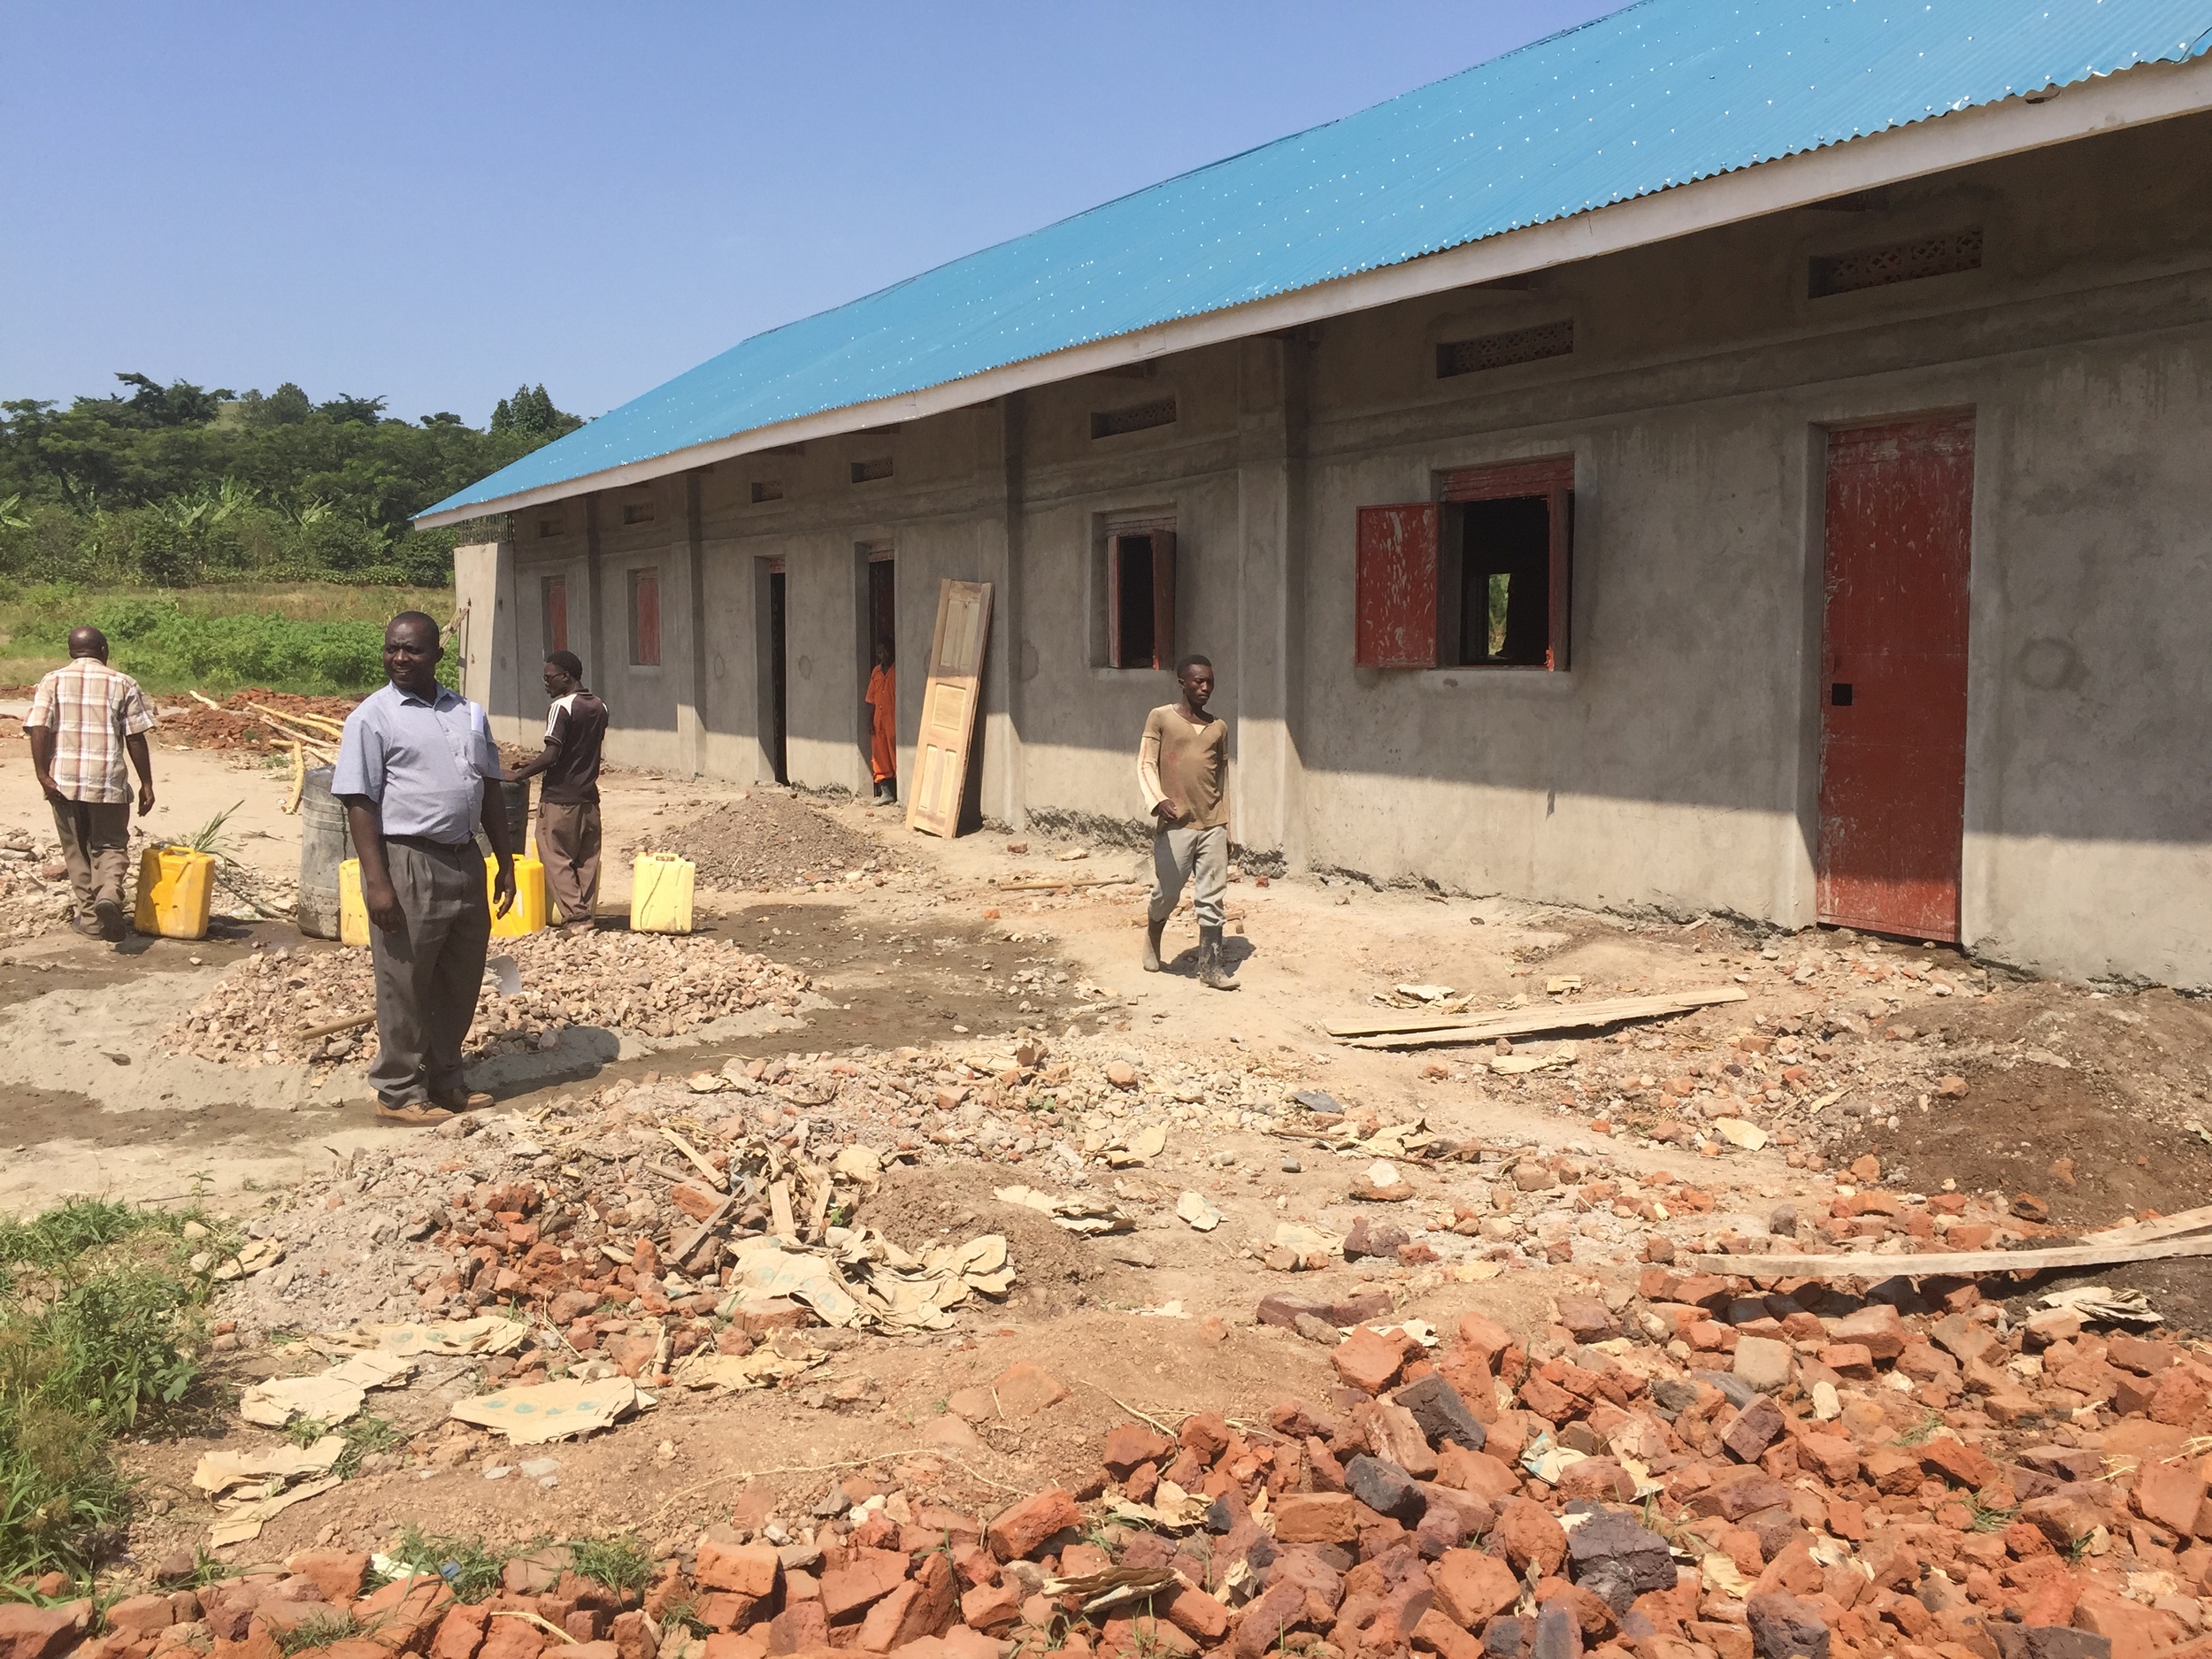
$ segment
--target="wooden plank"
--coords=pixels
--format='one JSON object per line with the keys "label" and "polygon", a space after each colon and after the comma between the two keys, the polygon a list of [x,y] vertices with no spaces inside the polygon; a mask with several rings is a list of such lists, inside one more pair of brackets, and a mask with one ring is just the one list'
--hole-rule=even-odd
{"label": "wooden plank", "polygon": [[665,1259],[681,1270],[710,1236],[726,1223],[734,1212],[737,1201],[733,1197],[726,1197],[694,1227],[677,1238]]}
{"label": "wooden plank", "polygon": [[2103,1229],[2084,1235],[2083,1243],[2132,1244],[2179,1236],[2212,1228],[2212,1205],[2204,1205],[2171,1215]]}
{"label": "wooden plank", "polygon": [[908,828],[947,838],[956,836],[967,775],[992,604],[992,584],[946,580],[941,584],[917,743],[916,780],[909,799]]}
{"label": "wooden plank", "polygon": [[769,1188],[772,1230],[780,1238],[796,1243],[798,1236],[793,1209],[791,1182],[786,1179],[774,1181]]}
{"label": "wooden plank", "polygon": [[682,1136],[664,1125],[659,1126],[659,1133],[687,1159],[713,1189],[718,1192],[728,1190],[728,1180],[724,1172],[717,1169]]}
{"label": "wooden plank", "polygon": [[1683,1271],[1767,1279],[1799,1278],[1882,1279],[1896,1277],[1969,1276],[1984,1273],[2032,1273],[2053,1269],[2113,1265],[2142,1261],[2212,1256],[2212,1238],[2182,1238],[2133,1244],[2082,1244],[2039,1249],[1978,1251],[1909,1255],[1764,1256],[1697,1255],[1681,1259]]}
{"label": "wooden plank", "polygon": [[1478,1018],[1409,1015],[1392,1019],[1348,1020],[1325,1023],[1325,1029],[1332,1037],[1362,1040],[1353,1046],[1379,1047],[1417,1046],[1415,1038],[1458,1042],[1587,1028],[1747,1000],[1748,992],[1735,987],[1713,987],[1681,992],[1507,1010]]}

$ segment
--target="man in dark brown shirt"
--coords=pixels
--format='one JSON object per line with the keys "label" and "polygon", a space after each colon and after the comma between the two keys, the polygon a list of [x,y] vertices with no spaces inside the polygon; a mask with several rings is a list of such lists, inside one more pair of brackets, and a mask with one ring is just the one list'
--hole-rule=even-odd
{"label": "man in dark brown shirt", "polygon": [[1187,881],[1192,883],[1200,932],[1199,979],[1211,989],[1236,989],[1221,957],[1229,833],[1225,724],[1205,708],[1214,687],[1213,668],[1206,657],[1186,657],[1176,667],[1182,699],[1150,711],[1141,741],[1138,779],[1155,824],[1155,886],[1148,912],[1148,939],[1142,966],[1146,972],[1160,972],[1162,935]]}
{"label": "man in dark brown shirt", "polygon": [[511,781],[543,774],[535,840],[550,895],[560,910],[564,927],[591,929],[599,881],[601,826],[597,780],[609,716],[608,706],[582,685],[580,658],[561,649],[548,655],[542,678],[550,703],[542,754],[509,774]]}

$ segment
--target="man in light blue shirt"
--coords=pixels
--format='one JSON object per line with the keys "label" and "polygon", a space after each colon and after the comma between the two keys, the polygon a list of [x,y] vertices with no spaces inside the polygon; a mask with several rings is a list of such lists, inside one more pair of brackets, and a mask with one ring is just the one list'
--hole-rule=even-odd
{"label": "man in light blue shirt", "polygon": [[414,611],[395,617],[386,630],[382,658],[390,683],[364,700],[346,720],[331,790],[346,807],[370,921],[380,1053],[368,1075],[380,1097],[378,1117],[408,1124],[434,1124],[491,1100],[466,1090],[460,1061],[484,973],[491,923],[483,865],[472,837],[480,822],[497,862],[494,897],[504,916],[517,891],[503,802],[488,785],[501,779],[500,764],[484,710],[434,680],[442,650],[435,621]]}

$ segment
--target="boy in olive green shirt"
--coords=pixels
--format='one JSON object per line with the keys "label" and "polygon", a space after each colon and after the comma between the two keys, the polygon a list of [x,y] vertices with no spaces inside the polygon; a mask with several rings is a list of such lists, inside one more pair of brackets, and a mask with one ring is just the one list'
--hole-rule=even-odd
{"label": "boy in olive green shirt", "polygon": [[1154,851],[1156,884],[1148,907],[1144,971],[1160,972],[1163,931],[1187,880],[1193,882],[1195,914],[1200,928],[1199,979],[1211,989],[1236,989],[1222,961],[1222,941],[1229,833],[1226,790],[1225,724],[1205,708],[1214,687],[1213,668],[1207,657],[1193,655],[1179,661],[1175,672],[1183,695],[1179,703],[1155,708],[1148,717],[1141,742],[1138,768],[1140,784],[1156,824]]}

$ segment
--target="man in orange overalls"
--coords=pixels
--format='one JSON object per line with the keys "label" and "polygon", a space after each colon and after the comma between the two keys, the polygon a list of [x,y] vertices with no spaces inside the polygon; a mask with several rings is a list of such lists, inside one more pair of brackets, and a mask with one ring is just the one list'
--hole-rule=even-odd
{"label": "man in orange overalls", "polygon": [[896,803],[896,731],[895,659],[893,643],[887,637],[879,640],[874,648],[874,665],[864,700],[872,709],[871,761],[874,787],[873,800],[878,805]]}

